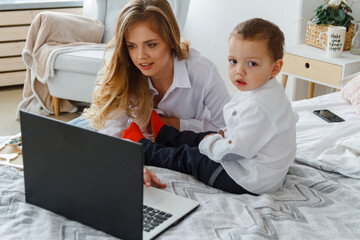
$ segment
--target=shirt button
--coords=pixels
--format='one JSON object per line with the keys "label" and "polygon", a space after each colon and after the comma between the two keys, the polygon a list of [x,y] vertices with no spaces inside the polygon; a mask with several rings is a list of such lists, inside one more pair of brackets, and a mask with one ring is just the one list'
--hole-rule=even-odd
{"label": "shirt button", "polygon": [[230,144],[233,142],[230,140],[227,142]]}
{"label": "shirt button", "polygon": [[237,115],[237,111],[233,111],[232,114],[232,116],[236,116]]}

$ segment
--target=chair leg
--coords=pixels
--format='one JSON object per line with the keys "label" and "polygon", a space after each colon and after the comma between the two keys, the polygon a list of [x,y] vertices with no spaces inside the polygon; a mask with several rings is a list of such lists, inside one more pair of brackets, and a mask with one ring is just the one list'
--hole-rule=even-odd
{"label": "chair leg", "polygon": [[60,99],[56,97],[52,96],[54,110],[55,116],[58,116],[60,113]]}

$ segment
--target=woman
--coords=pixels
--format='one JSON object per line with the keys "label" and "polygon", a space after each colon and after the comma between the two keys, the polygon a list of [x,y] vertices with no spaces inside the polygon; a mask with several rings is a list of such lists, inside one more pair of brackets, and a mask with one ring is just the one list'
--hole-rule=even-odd
{"label": "woman", "polygon": [[[94,91],[92,106],[84,112],[84,117],[91,119],[91,126],[106,134],[121,137],[123,131],[134,121],[139,125],[146,136],[150,137],[152,129],[148,127],[152,109],[156,109],[166,124],[181,130],[192,130],[197,132],[215,130],[225,125],[222,113],[222,109],[225,103],[229,101],[230,97],[223,81],[219,75],[214,64],[202,56],[195,50],[189,48],[189,42],[180,38],[180,31],[170,5],[166,0],[133,0],[128,3],[120,13],[117,21],[114,39],[110,43],[114,49],[114,53]],[[145,184],[149,186],[152,182],[160,187],[165,187],[154,175],[145,168],[144,173]]]}

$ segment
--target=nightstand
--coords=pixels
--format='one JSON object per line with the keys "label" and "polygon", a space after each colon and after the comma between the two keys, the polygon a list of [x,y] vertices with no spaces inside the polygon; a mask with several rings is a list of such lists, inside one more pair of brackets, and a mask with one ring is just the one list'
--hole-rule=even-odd
{"label": "nightstand", "polygon": [[360,71],[360,55],[353,55],[348,51],[344,51],[342,56],[338,58],[331,58],[326,56],[326,51],[321,49],[304,44],[300,45],[285,47],[285,52],[283,60],[284,64],[282,68],[282,83],[285,89],[287,81],[289,75],[308,81],[309,81],[308,98],[312,98],[313,96],[315,83],[323,85],[337,89],[341,89],[340,80],[350,75]]}
{"label": "nightstand", "polygon": [[1,0],[0,3],[0,86],[6,86],[22,84],[24,83],[26,71],[25,66],[22,60],[22,53],[30,24],[37,14],[43,11],[63,12],[82,15],[83,1],[61,0]]}

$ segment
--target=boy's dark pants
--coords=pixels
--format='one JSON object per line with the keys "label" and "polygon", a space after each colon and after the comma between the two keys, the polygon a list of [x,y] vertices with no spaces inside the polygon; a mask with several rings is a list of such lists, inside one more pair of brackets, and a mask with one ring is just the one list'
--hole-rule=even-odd
{"label": "boy's dark pants", "polygon": [[143,144],[145,153],[145,164],[169,169],[192,175],[202,182],[214,187],[231,193],[240,194],[254,194],[249,192],[236,183],[226,172],[223,168],[221,164],[211,160],[207,156],[200,153],[198,146],[203,137],[213,132],[195,133],[191,131],[185,131],[181,132],[174,128],[164,125],[158,133],[155,143],[145,139],[141,139],[139,142]]}

